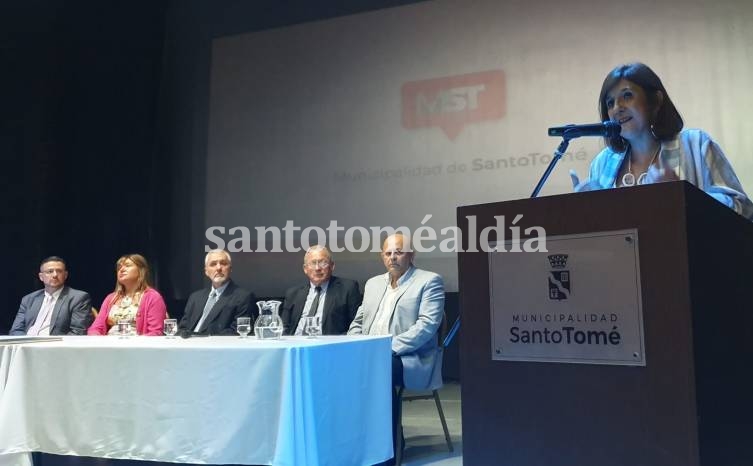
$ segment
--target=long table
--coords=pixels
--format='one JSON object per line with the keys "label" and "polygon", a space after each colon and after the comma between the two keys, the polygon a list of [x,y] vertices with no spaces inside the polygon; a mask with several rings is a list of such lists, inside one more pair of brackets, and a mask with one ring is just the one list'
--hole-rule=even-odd
{"label": "long table", "polygon": [[162,337],[65,337],[61,340],[7,345],[0,337],[0,463],[16,464],[28,461],[29,452],[38,451],[55,454],[190,463],[224,464],[325,465],[371,465],[392,457],[391,420],[391,354],[389,337],[322,336],[317,338],[285,337],[280,340],[261,340],[224,337],[169,339]]}

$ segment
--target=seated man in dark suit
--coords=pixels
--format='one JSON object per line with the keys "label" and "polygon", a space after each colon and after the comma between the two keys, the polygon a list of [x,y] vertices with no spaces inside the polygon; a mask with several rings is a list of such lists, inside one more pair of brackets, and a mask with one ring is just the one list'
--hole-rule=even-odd
{"label": "seated man in dark suit", "polygon": [[211,284],[209,288],[200,290],[191,294],[187,302],[183,316],[179,323],[179,333],[185,337],[195,334],[204,335],[236,335],[236,322],[238,317],[251,317],[251,325],[256,314],[254,306],[256,299],[254,294],[237,286],[230,278],[232,267],[232,261],[228,251],[218,249],[208,252],[205,258],[205,274],[209,279]]}
{"label": "seated man in dark suit", "polygon": [[331,276],[335,268],[335,264],[328,249],[322,245],[309,248],[304,257],[303,270],[309,281],[304,285],[290,288],[285,295],[281,315],[286,335],[304,335],[304,317],[317,316],[321,317],[322,334],[328,335],[345,334],[351,323],[361,302],[361,296],[358,283],[352,280]]}
{"label": "seated man in dark suit", "polygon": [[90,297],[88,293],[65,286],[65,282],[68,276],[66,264],[62,257],[52,256],[43,260],[40,266],[39,279],[44,285],[44,289],[33,292],[23,297],[17,314],[10,331],[10,335],[30,335],[34,336],[63,335],[86,335],[87,328],[91,325],[93,318]]}

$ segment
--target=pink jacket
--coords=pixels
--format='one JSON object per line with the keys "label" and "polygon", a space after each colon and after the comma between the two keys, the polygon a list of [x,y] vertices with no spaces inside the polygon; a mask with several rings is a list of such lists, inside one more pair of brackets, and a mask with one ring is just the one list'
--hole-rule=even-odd
{"label": "pink jacket", "polygon": [[[144,335],[155,336],[162,335],[163,323],[167,313],[165,303],[159,292],[152,288],[147,288],[142,296],[136,316],[136,330],[138,335]],[[103,301],[99,314],[91,326],[87,329],[87,335],[106,335],[108,330],[107,320],[115,294],[113,291]]]}

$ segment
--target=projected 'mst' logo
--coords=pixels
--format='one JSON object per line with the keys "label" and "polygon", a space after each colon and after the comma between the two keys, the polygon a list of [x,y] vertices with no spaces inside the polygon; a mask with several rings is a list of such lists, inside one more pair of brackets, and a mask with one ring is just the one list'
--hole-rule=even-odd
{"label": "projected 'mst' logo", "polygon": [[501,119],[504,115],[506,105],[505,76],[501,69],[405,83],[402,87],[402,126],[407,129],[438,127],[453,141],[466,125],[482,121]]}

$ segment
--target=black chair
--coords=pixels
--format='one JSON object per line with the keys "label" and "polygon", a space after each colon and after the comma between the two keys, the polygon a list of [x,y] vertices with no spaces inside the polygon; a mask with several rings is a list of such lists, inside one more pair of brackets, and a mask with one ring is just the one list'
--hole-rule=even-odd
{"label": "black chair", "polygon": [[[402,401],[428,400],[433,399],[435,402],[449,452],[453,452],[454,450],[441,403],[438,389],[435,389],[430,392],[410,392],[401,387],[398,391],[398,420],[397,427],[395,461],[397,466],[402,465],[402,455],[404,447],[404,442],[402,422]],[[460,318],[458,317],[448,332],[447,327],[446,315],[444,315],[438,333],[440,337],[444,337],[438,350],[441,353],[451,344],[460,326]],[[441,361],[439,368],[441,372]],[[438,356],[441,359],[442,354]]]}

